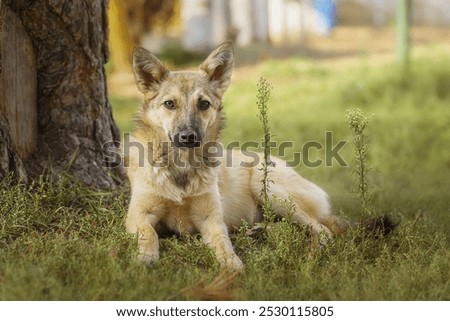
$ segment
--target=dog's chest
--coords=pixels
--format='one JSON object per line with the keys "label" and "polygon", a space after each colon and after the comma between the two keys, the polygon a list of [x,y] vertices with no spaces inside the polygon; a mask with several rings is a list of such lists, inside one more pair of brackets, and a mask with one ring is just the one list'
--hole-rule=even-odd
{"label": "dog's chest", "polygon": [[173,233],[180,234],[192,234],[198,232],[192,220],[190,213],[190,207],[188,203],[183,205],[170,207],[167,212],[163,220],[164,228]]}
{"label": "dog's chest", "polygon": [[217,184],[217,179],[215,169],[203,168],[204,169],[188,168],[178,168],[175,166],[170,166],[166,168],[149,168],[146,173],[147,181],[160,196],[166,199],[174,201],[175,203],[182,204],[185,198],[201,194],[206,192],[211,189],[212,186]]}

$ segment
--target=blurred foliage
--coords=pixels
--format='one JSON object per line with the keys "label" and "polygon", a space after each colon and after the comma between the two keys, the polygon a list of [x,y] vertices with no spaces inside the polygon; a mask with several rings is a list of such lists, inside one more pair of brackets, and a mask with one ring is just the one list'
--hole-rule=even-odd
{"label": "blurred foliage", "polygon": [[135,44],[139,44],[141,38],[144,33],[158,32],[165,35],[172,28],[180,28],[181,23],[180,18],[180,0],[122,0],[121,3],[124,15],[125,15],[130,36],[132,40]]}
{"label": "blurred foliage", "polygon": [[199,52],[184,49],[180,44],[176,43],[165,46],[162,50],[161,53],[158,55],[164,62],[173,67],[178,66],[176,67],[182,66],[200,64],[205,57],[205,53],[201,51],[197,51]]}
{"label": "blurred foliage", "polygon": [[[127,0],[123,1],[117,0],[111,0],[108,13],[109,23],[109,45],[111,57],[109,67],[112,71],[125,72],[131,72],[132,50],[134,46],[141,45],[142,36],[146,33],[156,32],[167,35],[170,28],[180,28],[180,7],[179,0]],[[184,51],[180,52],[181,48],[176,47],[172,49],[176,52],[167,55],[173,60],[174,64],[184,63],[190,59],[194,55]],[[171,52],[170,47],[164,51]]]}
{"label": "blurred foliage", "polygon": [[121,132],[121,134],[126,133],[130,133],[133,128],[133,119],[134,115],[141,103],[141,100],[132,98],[125,98],[114,96],[109,98],[110,102],[113,107],[114,113],[114,118]]}

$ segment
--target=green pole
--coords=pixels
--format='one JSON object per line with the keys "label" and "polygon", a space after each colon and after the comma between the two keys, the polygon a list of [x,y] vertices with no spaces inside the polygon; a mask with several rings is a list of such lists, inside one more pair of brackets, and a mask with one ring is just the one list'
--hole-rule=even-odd
{"label": "green pole", "polygon": [[409,30],[409,16],[411,1],[409,0],[397,0],[397,11],[396,15],[397,27],[397,46],[396,51],[397,61],[403,65],[406,70],[408,68],[409,60],[410,41]]}

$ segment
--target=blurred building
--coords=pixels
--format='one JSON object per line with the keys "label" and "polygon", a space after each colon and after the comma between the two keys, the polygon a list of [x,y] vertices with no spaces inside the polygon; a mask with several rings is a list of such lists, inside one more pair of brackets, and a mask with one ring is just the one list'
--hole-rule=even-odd
{"label": "blurred building", "polygon": [[[240,46],[245,46],[255,43],[271,43],[276,45],[293,44],[301,43],[304,36],[311,33],[325,36],[330,34],[335,25],[361,25],[378,27],[394,25],[397,0],[121,0],[127,9],[129,17],[129,26],[133,39],[149,32],[181,37],[183,46],[187,49],[204,49],[213,47],[219,43],[230,39]],[[410,0],[412,9],[410,14],[413,25],[443,26],[450,26],[450,0]]]}
{"label": "blurred building", "polygon": [[233,39],[239,46],[246,46],[255,42],[269,42],[277,44],[290,43],[298,43],[305,32],[311,32],[327,35],[335,24],[336,10],[335,1],[331,0],[208,0],[181,0],[181,18],[184,29],[183,44],[188,49],[196,49],[213,46],[227,39]]}
{"label": "blurred building", "polygon": [[[391,24],[395,19],[397,0],[335,0],[337,7],[337,19],[339,24],[344,25],[360,25],[383,26]],[[450,0],[411,0],[411,21],[413,25],[444,26],[450,26]]]}

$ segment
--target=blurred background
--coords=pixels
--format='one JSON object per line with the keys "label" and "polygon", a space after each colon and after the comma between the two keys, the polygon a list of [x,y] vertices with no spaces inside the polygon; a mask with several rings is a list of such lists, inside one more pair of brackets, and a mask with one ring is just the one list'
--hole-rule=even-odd
{"label": "blurred background", "polygon": [[[123,87],[131,81],[124,74],[129,74],[132,48],[137,45],[145,47],[156,54],[170,66],[174,67],[197,63],[213,48],[222,42],[232,40],[236,48],[236,65],[255,64],[264,60],[300,56],[311,59],[340,61],[344,58],[372,57],[376,59],[383,59],[387,55],[397,55],[398,61],[402,44],[402,36],[412,47],[433,44],[450,44],[450,0],[119,0],[111,0],[109,13],[110,29],[110,46],[111,60],[107,68],[111,72],[110,85],[113,95],[120,87],[124,96],[136,96],[135,90]],[[402,1],[407,5],[405,9],[409,28],[400,35],[401,29],[399,13]]]}
{"label": "blurred background", "polygon": [[[133,45],[141,45],[158,54],[167,55],[170,63],[185,63],[192,59],[195,53],[206,51],[227,40],[232,40],[236,46],[250,49],[258,44],[266,46],[264,51],[257,47],[259,54],[256,58],[267,58],[272,56],[268,48],[278,48],[295,47],[298,51],[289,51],[285,54],[300,53],[322,55],[359,53],[363,50],[387,50],[393,46],[394,34],[392,30],[396,23],[396,15],[399,1],[395,0],[121,0],[111,0],[110,9],[111,49],[116,69],[120,70],[125,67],[120,64],[128,64],[128,60],[121,61],[122,51],[129,52]],[[408,0],[408,19],[413,28],[414,41],[446,41],[445,37],[450,26],[450,0]]]}

